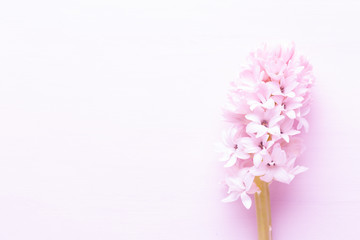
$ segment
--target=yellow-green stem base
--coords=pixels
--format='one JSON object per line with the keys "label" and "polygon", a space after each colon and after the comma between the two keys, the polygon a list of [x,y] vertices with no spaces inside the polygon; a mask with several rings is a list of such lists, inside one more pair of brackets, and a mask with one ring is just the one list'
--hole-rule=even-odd
{"label": "yellow-green stem base", "polygon": [[256,177],[254,181],[259,188],[261,192],[259,193],[255,193],[256,215],[257,215],[258,235],[258,240],[272,240],[272,235],[271,216],[270,203],[269,184],[263,181],[258,177]]}

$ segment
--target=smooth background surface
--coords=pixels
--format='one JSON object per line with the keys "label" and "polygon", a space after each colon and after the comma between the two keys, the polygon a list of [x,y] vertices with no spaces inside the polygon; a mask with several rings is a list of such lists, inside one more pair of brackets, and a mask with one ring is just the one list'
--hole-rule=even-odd
{"label": "smooth background surface", "polygon": [[256,239],[255,209],[248,211],[239,203],[225,204],[220,202],[226,190],[220,183],[222,174],[213,145],[219,138],[222,127],[220,106],[224,103],[228,82],[235,78],[248,52],[264,41],[293,40],[299,49],[311,59],[317,77],[306,152],[298,161],[311,169],[295,178],[291,185],[273,184],[271,188],[274,240],[335,239],[358,239],[360,211],[359,105],[360,7],[359,1],[206,1],[100,1],[2,1],[0,10],[0,238],[4,240],[63,240],[84,239],[93,240],[134,239],[181,240],[202,239],[213,240]]}

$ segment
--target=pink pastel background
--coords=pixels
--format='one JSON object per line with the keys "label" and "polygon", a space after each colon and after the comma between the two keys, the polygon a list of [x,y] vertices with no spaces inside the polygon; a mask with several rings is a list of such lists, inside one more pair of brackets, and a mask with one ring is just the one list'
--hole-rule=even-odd
{"label": "pink pastel background", "polygon": [[240,202],[225,204],[220,202],[226,190],[220,183],[222,173],[213,144],[220,139],[220,132],[223,127],[220,108],[224,102],[229,81],[235,78],[248,52],[264,41],[294,40],[297,46],[312,61],[317,81],[314,90],[314,102],[310,118],[310,133],[306,136],[307,150],[298,162],[309,167],[309,171],[296,177],[291,185],[272,184],[271,192],[274,240],[335,239],[358,239],[360,234],[359,220],[360,216],[360,145],[359,74],[360,36],[358,28],[360,5],[359,1],[201,1],[109,1],[34,1],[17,0],[1,3],[0,16],[0,239],[7,240],[73,240],[77,239],[98,240],[149,240],[196,240],[201,239],[214,240],[257,239],[255,209],[247,211]]}

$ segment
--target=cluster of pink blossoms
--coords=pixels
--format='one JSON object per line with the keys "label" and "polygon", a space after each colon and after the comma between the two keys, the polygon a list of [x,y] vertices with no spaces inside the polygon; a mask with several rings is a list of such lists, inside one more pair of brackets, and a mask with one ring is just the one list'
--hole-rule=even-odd
{"label": "cluster of pink blossoms", "polygon": [[223,154],[222,158],[228,171],[225,181],[228,187],[228,196],[222,201],[227,202],[235,201],[240,197],[246,209],[251,207],[251,199],[248,194],[253,194],[259,190],[253,179],[258,176],[262,181],[268,182],[277,181],[285,183],[290,183],[296,175],[308,169],[301,166],[295,166],[295,160],[303,150],[302,140],[296,135],[308,130],[308,123],[304,117],[309,113],[310,90],[314,80],[311,66],[305,58],[296,54],[294,45],[270,47],[265,45],[249,55],[248,65],[241,71],[239,79],[231,83],[228,105],[224,112],[225,119],[232,124],[223,134],[223,142],[221,150]]}

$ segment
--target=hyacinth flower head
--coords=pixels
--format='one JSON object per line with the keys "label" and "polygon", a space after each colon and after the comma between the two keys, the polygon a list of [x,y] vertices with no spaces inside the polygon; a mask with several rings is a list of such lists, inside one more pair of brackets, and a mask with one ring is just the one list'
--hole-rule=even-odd
{"label": "hyacinth flower head", "polygon": [[249,55],[247,64],[240,73],[239,78],[232,82],[228,95],[228,103],[224,110],[225,120],[231,124],[223,133],[222,158],[227,174],[224,182],[228,187],[228,196],[222,201],[231,202],[240,199],[247,209],[251,207],[252,201],[249,195],[255,195],[258,224],[259,239],[271,239],[271,225],[269,191],[268,186],[271,182],[276,181],[289,184],[297,174],[304,172],[307,168],[296,164],[296,160],[303,151],[303,144],[299,134],[308,131],[309,125],[305,117],[309,112],[310,92],[314,79],[311,66],[305,57],[296,53],[294,44],[286,45],[270,46],[265,44]]}

